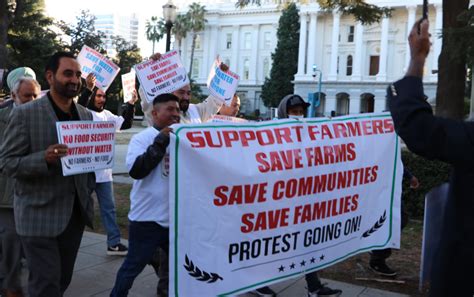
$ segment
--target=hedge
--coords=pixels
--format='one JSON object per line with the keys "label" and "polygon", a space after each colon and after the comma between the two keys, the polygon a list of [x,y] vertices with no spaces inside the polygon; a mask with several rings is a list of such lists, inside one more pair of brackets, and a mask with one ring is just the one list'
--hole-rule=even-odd
{"label": "hedge", "polygon": [[449,181],[449,177],[452,167],[448,164],[443,162],[428,160],[414,154],[405,149],[402,152],[402,160],[405,167],[409,169],[412,174],[418,178],[420,185],[418,189],[410,189],[408,180],[404,180],[403,185],[403,193],[402,197],[404,204],[405,210],[409,215],[410,218],[421,219],[423,218],[424,210],[424,197],[431,189],[445,182]]}

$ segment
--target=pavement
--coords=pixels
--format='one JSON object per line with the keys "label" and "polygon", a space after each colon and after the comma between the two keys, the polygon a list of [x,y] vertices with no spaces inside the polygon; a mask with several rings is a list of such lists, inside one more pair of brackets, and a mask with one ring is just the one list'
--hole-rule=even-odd
{"label": "pavement", "polygon": [[[75,267],[72,283],[63,297],[84,297],[88,296],[101,297],[109,296],[111,290],[113,286],[116,274],[123,261],[124,257],[106,256],[106,236],[99,234],[89,232],[85,232],[82,241]],[[342,297],[352,297],[356,296],[367,297],[401,297],[406,295],[340,282],[329,280],[322,280],[331,287],[343,290]],[[129,297],[155,297],[156,287],[158,279],[152,267],[148,265],[135,281]],[[303,276],[295,278],[271,286],[271,288],[277,292],[279,297],[306,297],[305,281]],[[255,295],[248,293],[239,296],[242,297],[250,297]],[[199,296],[185,296],[188,297],[201,297]]]}

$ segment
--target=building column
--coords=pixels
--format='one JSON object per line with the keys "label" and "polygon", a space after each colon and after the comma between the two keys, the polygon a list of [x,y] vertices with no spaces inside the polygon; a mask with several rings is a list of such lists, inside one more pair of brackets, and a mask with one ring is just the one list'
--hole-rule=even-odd
{"label": "building column", "polygon": [[316,49],[316,43],[317,21],[317,13],[311,13],[310,16],[309,30],[308,37],[308,43],[307,64],[306,75],[310,76],[313,74],[312,71],[312,67],[315,63]]}
{"label": "building column", "polygon": [[338,72],[337,74],[337,70],[338,50],[339,41],[340,23],[340,18],[341,14],[339,12],[335,11],[334,13],[333,11],[333,22],[332,39],[330,67],[330,72],[328,76],[328,80],[337,80]]}
{"label": "building column", "polygon": [[407,6],[408,13],[407,28],[407,36],[405,36],[406,46],[405,66],[404,72],[408,69],[410,61],[410,47],[408,41],[408,36],[415,22],[417,5],[410,5],[412,6]]}
{"label": "building column", "polygon": [[256,84],[258,67],[258,63],[259,63],[258,59],[259,39],[259,30],[260,26],[258,25],[253,25],[252,47],[252,54],[250,60],[249,79],[251,83]]}
{"label": "building column", "polygon": [[199,82],[203,81],[201,80],[207,81],[207,78],[210,70],[209,63],[209,57],[211,38],[210,39],[211,28],[210,26],[206,26],[202,34],[202,38],[201,38],[203,45],[202,59],[200,68],[200,74],[198,78]]}
{"label": "building column", "polygon": [[442,29],[443,15],[442,6],[441,4],[437,4],[435,5],[436,13],[436,18],[434,32],[434,38],[433,52],[432,69],[434,70],[438,70],[438,59],[441,52],[442,42],[441,36],[438,34],[441,34]]}
{"label": "building column", "polygon": [[298,70],[296,76],[303,76],[305,73],[306,51],[307,21],[307,17],[306,13],[302,12],[300,12],[300,32],[299,41],[298,62]]}
{"label": "building column", "polygon": [[190,58],[188,55],[188,40],[192,39],[191,38],[188,33],[188,35],[186,38],[182,38],[181,53],[181,59],[185,68],[186,68],[188,74],[190,72],[189,67],[190,63],[189,62]]}
{"label": "building column", "polygon": [[235,25],[234,27],[233,25],[232,40],[232,52],[231,63],[230,67],[234,72],[238,72],[239,44],[240,27],[239,25]]}
{"label": "building column", "polygon": [[362,66],[362,57],[363,35],[363,27],[362,23],[358,22],[357,22],[355,30],[355,50],[353,64],[353,69],[352,80],[355,81],[360,81],[362,78],[361,72]]}
{"label": "building column", "polygon": [[212,25],[211,29],[210,38],[210,47],[208,55],[208,59],[207,68],[210,69],[214,62],[216,58],[217,52],[217,47],[219,43],[218,40],[218,35],[219,37],[218,30],[218,26],[216,25]]}
{"label": "building column", "polygon": [[388,50],[388,46],[389,24],[389,18],[385,16],[382,20],[381,44],[380,57],[379,72],[377,75],[376,80],[379,81],[386,81],[387,79],[387,70]]}

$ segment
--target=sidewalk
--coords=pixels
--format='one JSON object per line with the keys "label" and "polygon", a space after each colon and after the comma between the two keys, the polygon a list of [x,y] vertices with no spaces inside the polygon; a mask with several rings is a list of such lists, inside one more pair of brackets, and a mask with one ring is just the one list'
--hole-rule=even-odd
{"label": "sidewalk", "polygon": [[[116,273],[123,261],[122,257],[106,256],[106,236],[99,234],[89,232],[85,232],[75,267],[73,279],[69,288],[66,292],[65,297],[78,297],[97,296],[104,297],[109,295],[115,279]],[[322,281],[327,282],[331,287],[343,289],[342,297],[352,297],[356,296],[371,297],[401,297],[405,295],[350,284],[327,280]],[[135,281],[129,297],[156,297],[156,292],[157,278],[152,268],[148,265]],[[294,279],[270,286],[277,292],[279,297],[306,297],[304,276]],[[240,296],[245,297],[255,296],[255,295],[248,293]],[[199,296],[184,296],[187,297],[201,297]]]}

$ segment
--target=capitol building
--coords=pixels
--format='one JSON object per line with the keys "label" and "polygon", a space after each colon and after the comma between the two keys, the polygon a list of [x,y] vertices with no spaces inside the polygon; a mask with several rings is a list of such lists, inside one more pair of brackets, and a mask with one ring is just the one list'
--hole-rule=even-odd
{"label": "capitol building", "polygon": [[[298,54],[298,69],[293,81],[295,93],[307,99],[310,93],[318,92],[319,75],[321,74],[321,103],[316,111],[317,115],[328,115],[332,113],[339,115],[383,111],[387,109],[387,103],[385,97],[387,85],[403,76],[407,68],[409,60],[408,33],[417,19],[421,18],[422,10],[422,0],[368,0],[369,3],[394,9],[391,16],[371,25],[361,25],[351,16],[333,12],[322,11],[315,0],[310,0],[303,4],[298,4],[300,19],[300,30]],[[207,89],[205,86],[210,68],[217,54],[241,78],[237,92],[242,100],[241,113],[252,114],[257,110],[263,115],[270,116],[269,108],[265,107],[261,99],[261,90],[265,77],[269,77],[272,64],[271,54],[275,51],[277,40],[276,36],[281,10],[273,1],[262,0],[261,6],[251,5],[242,9],[235,7],[235,1],[221,0],[199,1],[206,9],[206,28],[197,37],[192,69],[192,76],[206,93]],[[425,68],[425,92],[429,99],[434,100],[436,90],[438,57],[441,50],[441,40],[439,36],[442,26],[442,0],[431,0],[429,7],[429,18],[433,44]],[[186,67],[190,67],[192,32],[183,40],[180,52]],[[176,4],[183,11],[187,10],[187,4],[182,0]]]}

